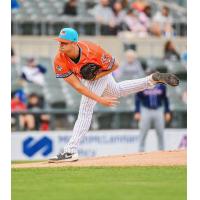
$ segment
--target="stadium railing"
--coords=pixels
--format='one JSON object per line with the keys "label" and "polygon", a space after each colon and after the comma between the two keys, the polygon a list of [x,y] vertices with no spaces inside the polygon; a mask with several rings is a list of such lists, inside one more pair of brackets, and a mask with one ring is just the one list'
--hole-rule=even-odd
{"label": "stadium railing", "polygon": [[[125,109],[122,107],[123,108],[111,109],[104,109],[98,108],[94,110],[94,114],[92,122],[91,129],[104,129],[109,129],[138,128],[138,122],[137,122],[133,120],[134,108]],[[31,110],[16,112],[12,112],[12,117],[16,118],[16,121],[14,131],[18,131],[20,130],[19,121],[19,115],[29,114],[38,115],[42,114],[46,114],[50,115],[49,131],[50,130],[64,129],[67,130],[72,129],[78,114],[78,110],[62,109],[45,109],[47,110],[43,110],[31,111]],[[167,124],[168,129],[169,128],[186,128],[187,126],[187,113],[186,106],[182,107],[172,111],[173,119],[171,123]],[[64,122],[63,123],[60,127],[56,126],[56,121],[58,116],[61,117]],[[93,126],[95,122],[97,125]]]}
{"label": "stadium railing", "polygon": [[[35,19],[28,18],[18,19],[13,19],[12,22],[12,35],[56,35],[60,30],[63,26],[68,26],[76,28],[81,35],[101,35],[100,27],[100,23],[96,22],[94,18],[88,17],[78,16],[74,17],[66,16],[61,16],[57,17],[51,16],[47,16],[45,20],[45,18],[39,19],[35,18]],[[187,34],[187,22],[186,18],[181,20],[176,20],[173,22],[174,32],[176,36],[186,36]]]}

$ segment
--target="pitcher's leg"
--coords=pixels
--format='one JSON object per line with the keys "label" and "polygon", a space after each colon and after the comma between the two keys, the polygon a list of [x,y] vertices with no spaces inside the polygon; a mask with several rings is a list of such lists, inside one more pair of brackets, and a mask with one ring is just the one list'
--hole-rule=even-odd
{"label": "pitcher's leg", "polygon": [[[85,96],[82,96],[81,102],[80,105],[78,117],[75,124],[72,137],[70,139],[69,143],[65,146],[64,151],[70,153],[76,153],[77,151],[78,146],[81,140],[88,131],[90,127],[92,118],[93,110],[96,103],[97,102]],[[101,96],[107,85],[108,79],[108,77],[102,77],[102,78],[95,81],[86,81],[86,87],[88,87],[88,89],[92,91],[98,95]]]}
{"label": "pitcher's leg", "polygon": [[113,75],[109,75],[110,77],[107,87],[103,94],[105,96],[110,96],[119,97],[126,96],[130,94],[136,93],[143,90],[147,89],[153,86],[155,83],[152,81],[150,76],[148,76],[144,78],[132,80],[128,80],[117,83],[112,76]]}

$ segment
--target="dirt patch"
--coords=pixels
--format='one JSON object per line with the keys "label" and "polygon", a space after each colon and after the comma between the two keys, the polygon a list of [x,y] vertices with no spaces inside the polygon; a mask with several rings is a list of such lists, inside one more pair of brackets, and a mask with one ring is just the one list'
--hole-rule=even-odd
{"label": "dirt patch", "polygon": [[52,163],[48,163],[48,161],[40,162],[29,163],[17,164],[12,164],[12,168],[30,168],[61,167],[88,167],[97,166],[95,167],[102,166],[121,166],[119,167],[128,166],[183,166],[187,164],[187,158],[186,150],[181,150],[177,151],[160,151],[148,153],[140,153],[123,155],[102,157],[80,159],[79,161],[75,162]]}

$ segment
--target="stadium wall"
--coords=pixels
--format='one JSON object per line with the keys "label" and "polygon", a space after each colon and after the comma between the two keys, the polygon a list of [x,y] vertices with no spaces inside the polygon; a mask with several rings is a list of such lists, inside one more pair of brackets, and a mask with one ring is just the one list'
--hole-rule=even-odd
{"label": "stadium wall", "polygon": [[[136,44],[138,56],[143,57],[148,57],[152,56],[161,57],[163,56],[163,49],[164,45],[168,38],[158,38],[154,37],[142,38],[137,38],[129,36],[113,37],[115,36],[82,36],[79,40],[87,40],[92,41],[99,44],[119,60],[123,59],[124,53],[123,55],[124,49],[124,43],[131,44]],[[57,36],[51,37],[53,36],[12,36],[12,45],[18,57],[27,57],[31,56],[36,57],[49,57],[53,58],[55,56],[57,49],[57,42],[52,39]],[[174,43],[178,51],[178,52],[182,52],[186,50],[187,38],[185,37],[176,37],[171,39]]]}
{"label": "stadium wall", "polygon": [[[13,132],[11,136],[12,152],[12,160],[44,160],[49,158],[55,155],[62,150],[62,149],[68,141],[71,135],[72,131],[55,131],[41,132],[33,131],[31,132]],[[126,154],[138,152],[139,142],[139,130],[114,130],[92,131],[82,140],[79,150],[80,157],[93,157]],[[176,150],[182,148],[186,148],[187,144],[187,129],[166,129],[164,137],[165,139],[165,150]],[[146,152],[157,151],[157,139],[154,130],[151,130],[147,136],[146,145]]]}

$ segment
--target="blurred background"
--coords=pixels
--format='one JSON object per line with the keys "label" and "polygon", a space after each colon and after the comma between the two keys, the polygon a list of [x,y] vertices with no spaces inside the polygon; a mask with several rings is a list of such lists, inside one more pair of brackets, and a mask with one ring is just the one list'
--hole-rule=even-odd
{"label": "blurred background", "polygon": [[[61,79],[56,79],[52,69],[54,57],[57,51],[57,43],[52,39],[59,34],[61,27],[73,27],[79,32],[80,40],[87,40],[92,41],[100,45],[120,61],[120,67],[113,75],[117,81],[140,78],[154,71],[175,73],[181,80],[180,86],[175,88],[167,87],[166,92],[170,116],[165,122],[165,150],[186,148],[187,107],[187,0],[69,0],[11,0],[12,17],[11,22],[12,31],[11,48],[11,82],[12,86],[11,97],[12,121],[12,160],[29,159],[45,159],[60,149],[68,140],[78,114],[79,105],[81,96]],[[83,142],[79,153],[86,157],[91,156],[108,155],[95,148],[99,145],[108,148],[119,148],[119,153],[114,150],[109,150],[110,154],[135,152],[139,151],[140,121],[135,115],[137,108],[136,94],[121,99],[118,107],[108,108],[96,105],[91,126],[92,134],[89,134]],[[146,150],[150,151],[158,149],[156,142],[149,137]],[[154,125],[152,128],[149,135],[154,135]],[[113,139],[117,134],[118,138]],[[41,149],[46,147],[46,151]],[[110,144],[111,146],[104,146]]]}

